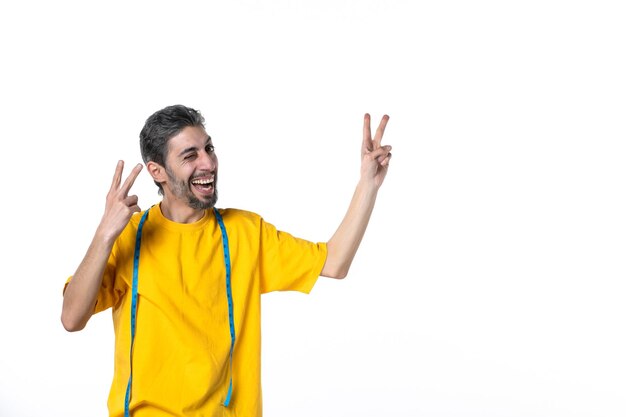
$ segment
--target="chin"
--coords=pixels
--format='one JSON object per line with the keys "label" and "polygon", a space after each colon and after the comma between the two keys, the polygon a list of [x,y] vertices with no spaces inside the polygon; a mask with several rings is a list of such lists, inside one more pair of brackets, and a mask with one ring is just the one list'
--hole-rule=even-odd
{"label": "chin", "polygon": [[214,207],[217,201],[217,192],[215,191],[211,196],[201,199],[194,196],[190,198],[188,203],[191,208],[198,210],[203,210],[210,209]]}

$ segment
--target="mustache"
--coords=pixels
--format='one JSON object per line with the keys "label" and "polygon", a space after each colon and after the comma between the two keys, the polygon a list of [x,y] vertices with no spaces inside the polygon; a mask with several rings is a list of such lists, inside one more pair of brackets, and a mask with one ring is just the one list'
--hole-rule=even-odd
{"label": "mustache", "polygon": [[205,177],[210,176],[212,176],[214,179],[214,183],[217,179],[217,173],[213,171],[205,171],[192,175],[192,177],[190,179],[190,181],[192,181],[196,179]]}

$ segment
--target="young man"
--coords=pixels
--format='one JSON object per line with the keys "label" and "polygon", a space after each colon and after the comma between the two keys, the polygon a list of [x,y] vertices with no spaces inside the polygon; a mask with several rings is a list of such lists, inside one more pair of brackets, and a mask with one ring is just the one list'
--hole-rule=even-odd
{"label": "young man", "polygon": [[69,332],[83,329],[92,314],[112,307],[115,336],[115,357],[114,376],[108,402],[110,416],[262,416],[260,379],[260,294],[278,290],[293,290],[309,293],[319,275],[335,278],[345,278],[366,229],[378,191],[386,175],[391,155],[391,147],[380,144],[389,116],[383,117],[372,140],[369,114],[364,117],[361,176],[346,215],[335,233],[327,243],[313,243],[277,230],[254,213],[231,209],[216,209],[218,164],[211,137],[205,132],[203,116],[194,109],[178,105],[164,108],[148,118],[140,136],[141,153],[146,167],[164,197],[160,203],[141,213],[137,196],[128,194],[143,165],[136,165],[122,184],[123,161],[118,162],[106,202],[105,212],[84,258],[65,288],[61,321]]}

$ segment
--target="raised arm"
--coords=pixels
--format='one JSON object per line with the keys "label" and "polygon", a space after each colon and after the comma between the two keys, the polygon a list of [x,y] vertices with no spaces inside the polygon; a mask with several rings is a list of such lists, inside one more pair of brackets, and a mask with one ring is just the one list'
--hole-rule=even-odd
{"label": "raised arm", "polygon": [[124,164],[123,161],[119,161],[116,168],[111,187],[107,195],[105,212],[85,256],[65,290],[61,318],[64,328],[69,331],[75,331],[82,330],[92,315],[106,265],[115,241],[128,223],[133,213],[139,212],[138,199],[136,195],[127,196],[129,191],[142,168],[141,164],[135,166],[124,183],[120,186]]}
{"label": "raised arm", "polygon": [[361,150],[361,169],[360,178],[345,217],[332,237],[327,243],[328,254],[321,275],[333,278],[344,278],[347,274],[367,227],[376,199],[378,191],[384,180],[387,172],[391,155],[391,145],[381,145],[382,138],[390,116],[384,115],[372,140],[369,114],[364,115],[363,140]]}

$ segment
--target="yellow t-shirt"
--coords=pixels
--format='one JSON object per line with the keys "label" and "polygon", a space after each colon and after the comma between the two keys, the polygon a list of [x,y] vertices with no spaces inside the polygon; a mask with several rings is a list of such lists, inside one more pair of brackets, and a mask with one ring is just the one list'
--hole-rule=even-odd
{"label": "yellow t-shirt", "polygon": [[[261,374],[260,294],[273,291],[292,290],[308,293],[316,282],[326,260],[326,244],[304,241],[278,230],[254,213],[231,209],[220,210],[228,234],[231,262],[231,279],[236,341],[234,349],[232,375],[233,389],[230,406],[223,406],[230,379],[230,350],[231,344],[222,239],[220,228],[213,212],[208,209],[202,219],[192,224],[175,223],[164,217],[159,206],[153,206],[143,226],[138,279],[138,302],[134,348],[131,414],[135,417],[186,416],[238,416],[253,417],[262,415]],[[140,217],[137,213],[116,242],[108,262],[95,308],[95,313],[112,307],[115,336],[115,356],[114,375],[108,402],[110,416],[123,416],[125,394],[129,376],[131,291],[136,233]]]}

